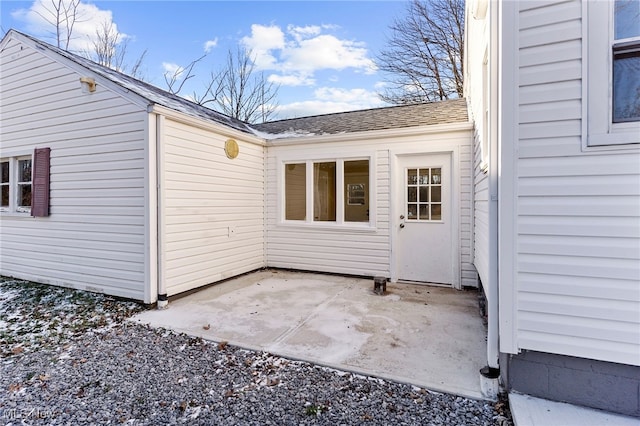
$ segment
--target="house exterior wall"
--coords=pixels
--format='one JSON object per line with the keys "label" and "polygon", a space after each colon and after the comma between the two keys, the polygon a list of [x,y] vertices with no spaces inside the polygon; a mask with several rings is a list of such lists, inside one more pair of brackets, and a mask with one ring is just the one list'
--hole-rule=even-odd
{"label": "house exterior wall", "polygon": [[0,212],[0,274],[45,283],[106,293],[144,301],[147,263],[145,245],[145,224],[146,110],[100,84],[94,93],[83,93],[79,80],[81,74],[53,59],[31,45],[16,39],[7,39],[0,56],[0,106],[2,110],[0,128],[0,157],[5,158],[20,155],[32,155],[34,148],[51,147],[50,184],[50,216],[34,218],[27,213]]}
{"label": "house exterior wall", "polygon": [[[466,27],[467,36],[465,46],[465,95],[468,99],[470,115],[474,123],[474,134],[472,159],[473,187],[473,241],[472,261],[482,283],[487,286],[490,280],[490,233],[489,228],[490,190],[489,186],[490,146],[489,140],[491,133],[489,118],[492,113],[489,107],[490,99],[486,99],[491,91],[496,89],[490,83],[490,75],[495,75],[495,70],[489,69],[493,64],[489,62],[491,53],[490,38],[490,20],[487,12],[482,17],[478,16],[470,1],[467,6]],[[486,60],[487,68],[483,68]]]}
{"label": "house exterior wall", "polygon": [[264,240],[264,145],[234,137],[239,146],[239,156],[231,160],[225,153],[225,141],[230,138],[214,130],[188,124],[175,119],[161,117],[159,131],[162,135],[159,172],[160,198],[160,254],[161,270],[160,279],[164,280],[169,296],[250,271],[265,267]]}
{"label": "house exterior wall", "polygon": [[[385,136],[373,133],[365,138],[354,137],[350,139],[328,137],[319,142],[302,138],[297,142],[272,142],[267,151],[267,176],[266,237],[268,266],[367,276],[378,276],[391,277],[393,273],[393,256],[391,252],[393,234],[399,222],[391,217],[393,198],[391,189],[393,184],[392,165],[394,156],[398,153],[425,153],[441,151],[457,151],[458,163],[452,166],[459,171],[459,183],[451,190],[459,192],[460,237],[457,242],[461,268],[459,285],[477,286],[476,274],[471,262],[471,130],[432,134],[401,136]],[[369,158],[372,177],[371,227],[361,223],[357,226],[313,223],[284,223],[281,209],[284,202],[284,179],[283,162],[290,161],[356,159]]]}
{"label": "house exterior wall", "polygon": [[516,305],[514,310],[518,349],[548,352],[640,366],[640,203],[640,145],[622,150],[591,150],[582,148],[582,103],[587,99],[581,99],[583,36],[583,4],[579,1],[537,4],[519,3],[518,20],[517,124],[515,190],[514,198],[517,214],[515,250]]}
{"label": "house exterior wall", "polygon": [[[500,368],[507,389],[538,396],[640,417],[640,170],[640,145],[588,147],[586,143],[589,116],[585,107],[590,101],[585,64],[590,41],[586,34],[593,33],[606,38],[607,28],[588,28],[587,3],[577,1],[563,1],[490,3],[499,10],[486,16],[494,19],[489,26],[499,28],[498,55],[489,54],[490,69],[496,69],[498,104],[490,108],[497,113],[497,153],[491,153],[488,170],[498,172],[498,237]],[[476,174],[476,213],[474,225],[477,252],[480,243],[479,236],[487,228],[478,209],[485,178]],[[469,98],[474,119],[481,115],[482,94],[471,70]],[[468,19],[469,41],[482,40],[481,24]],[[471,52],[467,69],[477,70],[481,65]],[[474,153],[477,159],[482,144],[477,142]],[[484,269],[476,256],[478,271]]]}

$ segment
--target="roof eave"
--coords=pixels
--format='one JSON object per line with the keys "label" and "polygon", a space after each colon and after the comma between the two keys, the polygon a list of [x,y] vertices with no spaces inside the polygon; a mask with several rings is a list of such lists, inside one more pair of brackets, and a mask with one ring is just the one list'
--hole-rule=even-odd
{"label": "roof eave", "polygon": [[266,144],[264,139],[256,136],[251,133],[241,131],[217,121],[193,116],[158,104],[153,104],[149,107],[148,112],[168,117],[176,121],[206,130],[212,131],[220,135],[227,137],[240,139],[252,143],[263,146]]}
{"label": "roof eave", "polygon": [[266,140],[266,146],[286,146],[316,143],[341,142],[383,139],[387,139],[420,135],[426,135],[462,131],[469,131],[473,130],[473,123],[469,121],[461,122],[431,125],[427,125],[388,129],[324,135],[315,135],[279,138],[270,139]]}

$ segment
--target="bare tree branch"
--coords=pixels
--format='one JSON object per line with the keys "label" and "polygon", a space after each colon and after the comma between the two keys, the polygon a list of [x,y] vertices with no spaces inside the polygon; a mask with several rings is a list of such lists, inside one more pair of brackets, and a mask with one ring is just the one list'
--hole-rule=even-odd
{"label": "bare tree branch", "polygon": [[377,64],[380,69],[388,74],[387,82],[391,85],[385,92],[378,95],[385,101],[396,104],[428,102],[462,96],[463,90],[464,14],[464,0],[411,0],[407,7],[407,15],[402,19],[396,19],[390,27],[392,35],[388,41],[388,48],[378,55]]}
{"label": "bare tree branch", "polygon": [[83,17],[80,12],[79,7],[82,0],[52,0],[47,4],[42,0],[42,4],[46,13],[46,15],[36,10],[36,13],[46,21],[50,25],[54,28],[53,35],[56,41],[58,47],[68,50],[72,36],[74,25],[78,22],[83,22]]}
{"label": "bare tree branch", "polygon": [[147,49],[145,49],[136,61],[129,71],[128,74],[135,78],[142,79],[144,79],[144,75],[142,73],[142,69],[141,69],[147,54]]}
{"label": "bare tree branch", "polygon": [[196,64],[203,60],[207,55],[205,54],[200,57],[194,60],[184,68],[180,67],[178,68],[172,73],[168,71],[164,73],[164,78],[169,92],[173,94],[179,94],[183,88],[185,83],[190,79],[194,77],[193,71]]}
{"label": "bare tree branch", "polygon": [[133,67],[129,70],[125,61],[128,53],[128,39],[123,37],[118,31],[114,23],[109,21],[104,21],[96,30],[94,39],[92,41],[92,48],[82,53],[83,56],[96,62],[101,65],[108,67],[132,76],[138,78],[142,79],[141,71],[141,67],[147,52],[147,49],[139,56],[135,62]]}
{"label": "bare tree branch", "polygon": [[205,87],[205,91],[201,96],[194,93],[193,100],[202,105],[212,103],[215,109],[227,115],[248,123],[264,122],[274,115],[278,105],[276,100],[279,87],[267,81],[262,73],[256,74],[255,64],[249,51],[238,49],[235,54],[229,49],[226,64],[218,73],[211,73],[211,78]]}
{"label": "bare tree branch", "polygon": [[80,0],[70,0],[64,8],[63,6],[64,18],[64,29],[66,30],[65,37],[66,35],[65,50],[68,50],[72,35],[74,26],[79,16],[78,9],[80,4]]}
{"label": "bare tree branch", "polygon": [[117,69],[120,64],[118,59],[123,56],[117,54],[117,47],[120,42],[120,37],[112,22],[105,21],[95,30],[95,38],[92,42],[92,51],[86,52],[88,57],[93,57],[94,61],[104,66]]}
{"label": "bare tree branch", "polygon": [[207,84],[205,84],[205,90],[200,94],[194,91],[191,97],[194,101],[196,103],[200,105],[205,106],[208,104],[216,102],[222,94],[222,86],[220,82],[224,77],[221,72],[217,74],[213,73],[210,74],[210,78]]}

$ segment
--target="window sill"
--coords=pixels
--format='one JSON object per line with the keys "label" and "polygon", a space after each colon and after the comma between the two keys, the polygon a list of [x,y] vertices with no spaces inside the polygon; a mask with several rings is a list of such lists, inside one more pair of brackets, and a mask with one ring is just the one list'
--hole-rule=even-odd
{"label": "window sill", "polygon": [[32,212],[28,211],[23,212],[17,211],[0,210],[0,216],[5,217],[25,217],[32,218],[31,213]]}
{"label": "window sill", "polygon": [[296,229],[330,231],[341,232],[352,232],[373,233],[378,231],[377,227],[372,223],[368,223],[360,225],[353,223],[344,223],[340,224],[336,223],[308,222],[302,222],[287,221],[278,223],[279,227],[294,229]]}
{"label": "window sill", "polygon": [[583,151],[586,152],[594,150],[638,150],[640,147],[640,133],[632,132],[614,132],[616,133],[590,134],[585,138],[583,145]]}

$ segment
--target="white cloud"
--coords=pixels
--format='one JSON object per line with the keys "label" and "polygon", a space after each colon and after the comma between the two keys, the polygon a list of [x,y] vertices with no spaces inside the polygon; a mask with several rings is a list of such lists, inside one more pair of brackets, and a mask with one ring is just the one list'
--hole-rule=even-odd
{"label": "white cloud", "polygon": [[269,75],[267,79],[269,82],[283,86],[288,86],[292,87],[301,86],[313,86],[317,82],[306,73],[301,73],[299,74],[295,74],[283,75],[273,74]]}
{"label": "white cloud", "polygon": [[178,64],[167,62],[163,62],[162,65],[165,74],[169,76],[170,77],[175,76],[176,80],[180,80],[182,77],[182,73],[184,72],[184,68],[178,65]]}
{"label": "white cloud", "polygon": [[263,50],[282,49],[285,45],[285,35],[280,27],[274,25],[268,26],[253,24],[251,27],[251,36],[246,36],[241,39],[241,43],[252,50]]}
{"label": "white cloud", "polygon": [[[117,33],[117,27],[113,20],[112,11],[99,9],[95,4],[80,2],[76,10],[76,18],[68,48],[73,51],[83,51],[92,50],[92,41],[96,36],[96,29],[101,27],[105,24],[113,24],[113,28]],[[57,41],[55,26],[51,23],[56,21],[56,14],[50,1],[44,0],[35,0],[28,9],[20,9],[12,12],[12,18],[24,22],[26,31],[33,35],[47,40],[55,45]],[[118,32],[120,42],[129,36]],[[63,0],[63,5],[67,6],[71,1]],[[61,46],[65,47],[66,35]]]}
{"label": "white cloud", "polygon": [[272,52],[280,50],[285,47],[285,36],[281,29],[277,26],[266,26],[255,24],[251,26],[251,36],[245,36],[240,41],[241,45],[252,52],[251,54],[258,69],[277,69],[277,59]]}
{"label": "white cloud", "polygon": [[365,43],[340,39],[334,35],[324,33],[336,27],[330,25],[297,27],[289,25],[284,32],[281,27],[274,25],[266,26],[255,24],[251,27],[251,35],[242,38],[241,43],[245,48],[251,50],[257,70],[273,70],[279,73],[271,75],[270,79],[284,85],[298,86],[315,84],[314,73],[321,70],[337,70],[352,69],[357,72],[372,74],[376,72],[375,63],[369,57]]}
{"label": "white cloud", "polygon": [[277,116],[282,119],[304,116],[325,114],[389,106],[379,98],[377,93],[362,89],[348,89],[324,87],[314,91],[314,99],[310,100],[280,105],[277,109]]}
{"label": "white cloud", "polygon": [[371,59],[367,57],[367,50],[362,43],[341,40],[332,35],[319,35],[311,39],[303,40],[296,46],[283,52],[283,56],[285,60],[284,68],[295,70],[310,70],[330,69],[341,70],[347,68],[352,68],[363,71],[368,74],[375,72],[375,65]]}
{"label": "white cloud", "polygon": [[322,27],[317,25],[313,26],[298,27],[298,26],[289,25],[287,28],[287,32],[297,40],[302,40],[306,38],[320,34],[322,30]]}
{"label": "white cloud", "polygon": [[336,102],[349,103],[349,104],[362,106],[362,108],[371,108],[384,105],[384,101],[381,101],[377,93],[359,88],[349,89],[326,87],[315,89],[314,95],[318,100]]}
{"label": "white cloud", "polygon": [[217,46],[218,42],[218,38],[214,38],[216,39],[206,41],[204,44],[204,49],[205,53],[209,53],[213,48]]}
{"label": "white cloud", "polygon": [[388,86],[388,83],[383,81],[380,81],[375,83],[374,88],[380,91],[381,90],[382,90]]}
{"label": "white cloud", "polygon": [[334,30],[340,28],[335,25],[325,24],[322,25],[310,25],[302,27],[298,26],[290,25],[287,26],[287,33],[293,37],[297,40],[307,39],[314,36],[320,35],[324,30],[329,31]]}

